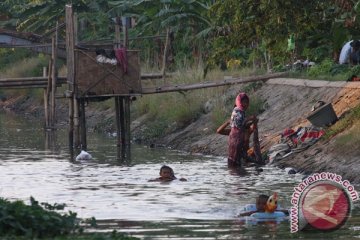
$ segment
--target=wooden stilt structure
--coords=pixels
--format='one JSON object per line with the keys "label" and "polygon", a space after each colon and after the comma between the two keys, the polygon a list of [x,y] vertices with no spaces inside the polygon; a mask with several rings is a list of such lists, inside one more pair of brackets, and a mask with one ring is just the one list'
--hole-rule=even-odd
{"label": "wooden stilt structure", "polygon": [[74,29],[73,14],[73,10],[71,5],[66,5],[65,9],[66,15],[66,44],[67,66],[67,74],[68,88],[69,108],[69,129],[68,134],[71,159],[73,159],[74,135],[74,100],[76,96],[74,94],[75,86],[74,84],[75,76],[74,67],[75,69],[74,54]]}

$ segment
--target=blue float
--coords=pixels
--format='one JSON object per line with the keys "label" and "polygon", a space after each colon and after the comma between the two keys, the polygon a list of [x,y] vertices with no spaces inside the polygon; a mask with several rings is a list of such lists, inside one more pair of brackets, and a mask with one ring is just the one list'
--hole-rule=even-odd
{"label": "blue float", "polygon": [[[256,218],[254,219],[261,220],[283,220],[283,219],[288,216],[282,211],[276,211],[272,213],[264,212],[256,212],[246,217]],[[241,210],[240,214],[243,214],[248,212],[252,212],[257,210],[256,205],[257,204],[248,204]],[[279,205],[277,206],[277,210],[279,210],[281,209]]]}

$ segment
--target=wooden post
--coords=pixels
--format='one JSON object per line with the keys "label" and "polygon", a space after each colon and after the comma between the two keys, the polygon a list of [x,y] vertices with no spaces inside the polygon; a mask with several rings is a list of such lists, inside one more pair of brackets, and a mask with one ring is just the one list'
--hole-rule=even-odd
{"label": "wooden post", "polygon": [[52,39],[52,75],[51,94],[51,111],[50,116],[51,121],[50,126],[53,130],[55,128],[56,116],[56,109],[55,96],[56,92],[57,72],[56,65],[57,61],[57,57],[58,37],[58,23],[57,21],[55,35]]}
{"label": "wooden post", "polygon": [[[121,118],[120,107],[122,99],[118,96],[116,96],[114,100],[115,100],[116,121],[116,134],[117,138],[116,143],[118,153],[118,157],[120,158],[120,154],[122,150],[121,145],[122,145],[121,136]],[[115,47],[117,48],[121,47],[121,43],[120,32],[121,21],[120,17],[116,17],[115,28]]]}
{"label": "wooden post", "polygon": [[79,122],[80,112],[79,110],[80,106],[79,102],[77,99],[76,94],[76,90],[74,93],[74,128],[75,144],[75,148],[80,148],[81,146],[80,129],[80,120]]}
{"label": "wooden post", "polygon": [[[45,88],[44,89],[44,107],[45,123],[45,129],[47,129],[49,124],[49,116],[48,111],[49,107],[48,96],[49,87],[47,87]],[[47,69],[45,66],[43,69],[43,77],[47,77]],[[49,63],[49,69],[51,64],[51,60]],[[48,79],[48,86],[49,86],[49,83],[50,79]]]}
{"label": "wooden post", "polygon": [[69,146],[72,159],[73,158],[74,136],[74,97],[75,99],[74,92],[75,69],[74,58],[74,31],[73,14],[72,5],[67,3],[66,8],[66,42],[67,64],[67,76],[69,96],[69,130],[68,134],[69,140]]}
{"label": "wooden post", "polygon": [[[82,147],[81,146],[80,127],[80,119],[79,121],[80,114],[80,110],[79,112],[80,105],[78,99],[78,92],[76,80],[75,78],[74,80],[74,125],[75,143],[75,147],[78,148]],[[74,41],[76,46],[78,39],[77,29],[78,30],[77,18],[77,14],[75,12],[74,14],[73,20],[74,34]],[[74,69],[74,73],[76,74],[76,69]]]}
{"label": "wooden post", "polygon": [[124,97],[118,97],[120,98],[119,105],[120,128],[121,136],[120,140],[122,149],[123,154],[126,146],[125,130],[126,132],[125,123],[125,118],[124,101]]}
{"label": "wooden post", "polygon": [[125,97],[124,100],[124,130],[125,148],[124,147],[126,158],[130,159],[130,151],[131,133],[130,124],[131,126],[130,117],[130,99],[129,97]]}
{"label": "wooden post", "polygon": [[120,104],[121,98],[117,96],[115,98],[115,102],[116,120],[116,127],[117,139],[116,146],[121,150],[121,132],[121,123],[120,118],[121,120],[120,109]]}
{"label": "wooden post", "polygon": [[87,150],[87,146],[86,133],[86,120],[85,103],[85,99],[83,98],[81,98],[80,103],[80,120],[81,138],[81,149],[83,150]]}
{"label": "wooden post", "polygon": [[[125,156],[125,158],[130,158],[130,101],[129,96],[125,96],[127,97],[122,97],[122,104],[120,107],[120,111],[122,115],[121,122],[121,129],[122,135],[121,137],[123,149],[123,153]],[[123,24],[124,36],[124,47],[127,48],[128,46],[128,22],[126,17],[125,20],[125,24]]]}

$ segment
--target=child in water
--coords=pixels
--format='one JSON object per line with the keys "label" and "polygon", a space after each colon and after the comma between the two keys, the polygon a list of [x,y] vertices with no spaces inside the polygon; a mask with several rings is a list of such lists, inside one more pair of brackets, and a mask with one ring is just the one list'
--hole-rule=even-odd
{"label": "child in water", "polygon": [[260,194],[256,199],[256,209],[249,211],[241,213],[240,214],[239,216],[249,216],[254,213],[259,212],[265,212],[265,206],[269,197],[268,195]]}
{"label": "child in water", "polygon": [[[256,209],[255,209],[241,213],[240,212],[239,216],[249,216],[253,214],[253,213],[262,212],[266,212],[266,206],[270,197],[268,195],[260,194],[256,199]],[[277,207],[276,210],[278,212],[283,212],[285,215],[289,215],[289,213],[287,209],[280,209]],[[273,199],[276,201],[275,204],[277,205],[277,200],[278,199]]]}
{"label": "child in water", "polygon": [[[177,179],[174,174],[174,172],[172,168],[166,165],[163,165],[160,169],[160,173],[159,171],[160,177],[158,178],[149,180],[149,182],[159,181],[162,182],[168,182]],[[178,179],[181,181],[187,181],[187,179],[183,178]]]}

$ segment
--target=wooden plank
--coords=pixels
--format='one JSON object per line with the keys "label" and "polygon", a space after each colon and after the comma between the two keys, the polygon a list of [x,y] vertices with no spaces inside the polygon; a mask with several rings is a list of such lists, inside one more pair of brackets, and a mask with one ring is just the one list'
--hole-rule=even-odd
{"label": "wooden plank", "polygon": [[[0,84],[0,88],[32,88],[40,88],[47,87],[47,83],[45,82],[33,82],[31,83],[14,83]],[[57,86],[61,86],[61,84],[57,83]]]}
{"label": "wooden plank", "polygon": [[258,81],[265,81],[272,78],[282,77],[286,75],[288,73],[276,73],[272,74],[269,74],[265,75],[248,77],[240,78],[227,79],[222,81],[214,82],[208,82],[186,85],[165,86],[154,88],[142,88],[142,94],[146,94],[163,93],[167,92],[186,91],[190,90],[207,88],[214,87],[229,85],[236,84],[246,83]]}
{"label": "wooden plank", "polygon": [[[42,81],[40,80],[47,81],[48,79],[49,78],[44,76],[41,76],[37,77],[30,77],[14,78],[6,78],[0,79],[0,83],[3,82],[9,82],[26,81],[32,81],[30,80],[38,81]],[[58,77],[58,80],[63,83],[67,83],[67,81],[66,77],[62,76],[64,77]]]}
{"label": "wooden plank", "polygon": [[[48,78],[46,77],[41,76],[37,77],[30,77],[12,78],[6,78],[0,79],[0,82],[5,81],[18,81],[37,80],[45,80]],[[142,80],[159,79],[163,78],[161,73],[143,73],[145,74],[141,74],[140,77]],[[57,80],[62,82],[65,83],[67,82],[67,77],[65,76],[59,76],[58,75]],[[168,73],[167,75],[166,73],[166,77],[171,77],[172,75]]]}

